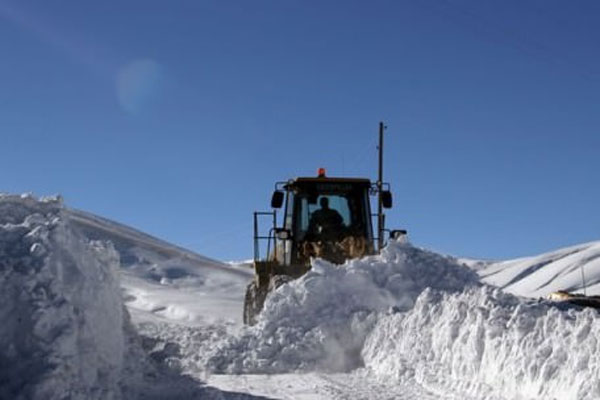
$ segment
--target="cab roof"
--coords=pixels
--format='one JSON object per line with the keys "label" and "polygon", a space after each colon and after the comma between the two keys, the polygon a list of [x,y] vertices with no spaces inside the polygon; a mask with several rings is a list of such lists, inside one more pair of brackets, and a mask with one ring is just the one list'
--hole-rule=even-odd
{"label": "cab roof", "polygon": [[306,183],[351,183],[360,184],[371,185],[371,181],[366,178],[339,177],[298,177],[294,179],[289,183],[299,183],[297,184]]}
{"label": "cab roof", "polygon": [[298,177],[294,179],[291,179],[285,183],[284,187],[290,189],[297,188],[303,190],[307,190],[307,188],[325,185],[325,186],[334,185],[345,185],[347,191],[349,187],[360,188],[371,188],[371,181],[365,178],[333,177]]}

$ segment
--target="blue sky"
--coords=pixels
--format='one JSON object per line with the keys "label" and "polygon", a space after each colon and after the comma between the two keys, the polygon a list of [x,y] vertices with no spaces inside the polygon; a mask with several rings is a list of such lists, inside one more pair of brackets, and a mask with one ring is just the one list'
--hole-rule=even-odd
{"label": "blue sky", "polygon": [[395,209],[387,214],[388,226],[408,229],[414,244],[451,254],[487,258],[505,258],[530,255],[572,244],[600,239],[599,131],[600,123],[600,4],[595,1],[479,1],[449,0],[401,1],[108,1],[104,2],[0,0],[0,191],[63,195],[68,205],[111,218],[217,259],[251,258],[252,210],[267,209],[274,181],[316,173],[318,166],[327,168],[329,175],[376,177],[377,123],[386,121],[385,175],[395,194]]}

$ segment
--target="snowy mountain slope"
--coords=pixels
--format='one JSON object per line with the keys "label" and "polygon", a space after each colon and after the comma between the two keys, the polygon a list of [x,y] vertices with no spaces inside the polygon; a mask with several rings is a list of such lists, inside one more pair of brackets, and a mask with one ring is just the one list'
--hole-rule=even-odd
{"label": "snowy mountain slope", "polygon": [[[212,267],[215,266],[222,267],[224,264],[218,261],[205,257],[142,232],[126,225],[83,211],[70,208],[67,211],[70,217],[71,222],[78,226],[87,236],[93,239],[111,240],[121,255],[122,261],[125,265],[132,264],[138,260],[129,250],[133,248],[143,248],[147,250],[151,250],[157,254],[165,258],[185,258],[195,261],[200,265]],[[128,258],[133,255],[133,259]]]}
{"label": "snowy mountain slope", "polygon": [[188,324],[210,323],[220,320],[235,324],[241,324],[242,311],[240,304],[243,300],[246,285],[252,278],[253,271],[246,267],[219,262],[161,240],[119,223],[83,211],[68,209],[68,213],[71,221],[89,239],[109,241],[114,244],[120,256],[121,267],[121,285],[125,292],[125,298],[127,306],[134,317],[139,318],[165,319]]}
{"label": "snowy mountain slope", "polygon": [[498,262],[469,262],[470,266],[480,275],[482,281],[501,288],[507,292],[523,296],[534,297],[544,297],[552,292],[560,290],[583,292],[583,280],[585,276],[586,287],[585,291],[589,295],[600,295],[600,241],[564,248],[559,250],[536,256]]}

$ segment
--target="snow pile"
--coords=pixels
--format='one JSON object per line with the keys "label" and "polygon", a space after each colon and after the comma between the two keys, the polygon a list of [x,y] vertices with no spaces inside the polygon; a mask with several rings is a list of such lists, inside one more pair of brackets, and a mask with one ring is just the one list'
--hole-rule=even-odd
{"label": "snow pile", "polygon": [[342,266],[336,266],[321,260],[315,261],[311,271],[301,278],[282,286],[268,297],[258,324],[222,344],[207,361],[209,369],[215,372],[240,373],[278,373],[299,370],[346,371],[362,366],[360,353],[365,339],[377,321],[379,313],[394,310],[409,310],[420,293],[428,287],[449,291],[463,290],[467,286],[479,284],[475,273],[450,259],[400,243],[392,243],[379,255],[351,261]]}
{"label": "snow pile", "polygon": [[399,380],[416,378],[423,385],[441,393],[449,389],[454,392],[488,398],[510,398],[533,399],[542,398],[565,399],[600,399],[600,323],[597,311],[592,309],[579,310],[575,308],[561,310],[557,307],[535,301],[528,302],[494,288],[485,286],[458,293],[446,293],[428,289],[420,295],[412,311],[383,317],[366,340],[362,354],[366,366],[376,374],[388,380],[391,375]]}
{"label": "snow pile", "polygon": [[27,398],[44,399],[73,398],[100,399],[119,398],[121,394],[120,380],[126,366],[128,320],[123,307],[118,280],[119,257],[112,247],[100,242],[90,242],[70,227],[60,199],[43,199],[39,201],[29,196],[0,195],[0,322],[0,398]]}
{"label": "snow pile", "polygon": [[574,399],[600,399],[600,323],[597,311],[563,304],[559,306],[544,301],[520,298],[493,287],[481,284],[473,271],[448,258],[400,243],[392,243],[380,255],[352,261],[343,266],[335,266],[323,261],[315,261],[312,270],[303,277],[282,286],[268,298],[258,324],[233,337],[218,337],[210,343],[217,348],[210,350],[207,344],[198,344],[205,355],[195,359],[215,373],[282,373],[298,371],[344,372],[363,367],[375,378],[387,383],[394,381],[401,386],[409,382],[417,382],[430,392],[444,396],[449,392],[465,398]]}

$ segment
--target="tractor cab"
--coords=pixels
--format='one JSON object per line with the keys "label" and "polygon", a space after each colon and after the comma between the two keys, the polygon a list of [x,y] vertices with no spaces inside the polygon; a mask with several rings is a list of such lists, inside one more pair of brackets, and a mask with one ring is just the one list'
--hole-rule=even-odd
{"label": "tractor cab", "polygon": [[[267,262],[285,270],[284,275],[298,276],[306,272],[312,257],[322,258],[337,264],[342,264],[348,259],[352,259],[375,253],[380,234],[374,235],[372,220],[376,215],[371,212],[370,195],[380,194],[383,208],[390,208],[392,202],[390,190],[383,190],[367,178],[353,178],[327,177],[321,168],[317,177],[302,177],[276,183],[271,202],[273,212],[255,212],[254,221],[255,263]],[[259,234],[258,219],[266,216],[272,220],[272,226],[268,234]],[[260,257],[261,241],[267,243],[266,259]],[[277,224],[277,210],[284,208],[281,224]]]}
{"label": "tractor cab", "polygon": [[277,241],[284,241],[275,246],[278,261],[284,264],[308,264],[311,257],[320,257],[335,263],[342,263],[347,259],[374,253],[369,194],[372,185],[368,179],[340,178],[328,178],[322,173],[318,178],[297,178],[280,185],[281,190],[276,191],[273,200],[285,193],[285,203],[283,227],[277,231]]}

